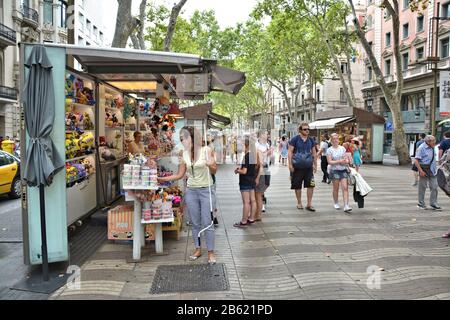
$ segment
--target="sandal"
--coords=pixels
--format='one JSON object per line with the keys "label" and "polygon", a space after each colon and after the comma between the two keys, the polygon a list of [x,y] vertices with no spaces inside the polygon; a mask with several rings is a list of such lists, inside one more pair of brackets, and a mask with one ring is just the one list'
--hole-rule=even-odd
{"label": "sandal", "polygon": [[297,209],[302,210],[305,208],[301,205],[297,205]]}
{"label": "sandal", "polygon": [[306,210],[313,212],[317,211],[316,210],[314,207],[310,206],[311,207],[306,207]]}
{"label": "sandal", "polygon": [[450,233],[447,233],[443,235],[442,238],[450,239]]}
{"label": "sandal", "polygon": [[255,223],[256,221],[257,220],[252,220],[248,219],[247,222],[247,224],[251,224],[250,225]]}
{"label": "sandal", "polygon": [[211,258],[208,258],[208,264],[213,265],[217,264],[216,263],[216,259],[215,256]]}
{"label": "sandal", "polygon": [[190,261],[194,261],[201,257],[202,255],[200,252],[197,256],[196,254],[198,251],[195,252],[189,257]]}
{"label": "sandal", "polygon": [[239,228],[243,228],[247,227],[248,223],[242,223],[242,221],[238,222],[237,222],[233,224],[233,226]]}

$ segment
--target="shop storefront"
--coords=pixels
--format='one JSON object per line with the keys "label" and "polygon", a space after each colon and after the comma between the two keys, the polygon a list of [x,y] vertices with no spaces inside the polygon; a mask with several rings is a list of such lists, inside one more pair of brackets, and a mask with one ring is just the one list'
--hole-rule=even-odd
{"label": "shop storefront", "polygon": [[319,141],[320,136],[325,133],[338,133],[340,138],[342,144],[346,136],[351,136],[358,137],[362,143],[362,155],[366,162],[373,163],[382,162],[383,156],[383,141],[384,121],[383,117],[374,114],[358,108],[347,108],[343,109],[316,113],[316,121],[309,124],[312,130],[311,135],[316,136]]}
{"label": "shop storefront", "polygon": [[[236,94],[246,81],[243,73],[217,66],[214,60],[204,60],[197,56],[184,54],[50,44],[45,46],[48,55],[53,64],[52,72],[56,102],[54,128],[52,138],[58,153],[65,159],[66,169],[56,174],[51,185],[45,188],[48,254],[49,262],[67,261],[69,257],[67,227],[107,205],[112,205],[108,215],[108,236],[110,240],[139,240],[139,247],[145,240],[162,239],[161,230],[179,231],[183,213],[182,185],[158,185],[155,177],[172,174],[177,168],[177,163],[173,159],[176,133],[185,123],[178,118],[183,116],[177,104],[178,99],[198,99],[213,90]],[[38,188],[24,187],[22,202],[23,213],[24,259],[26,264],[42,264]],[[142,156],[130,156],[126,149],[136,130],[143,134],[145,151]],[[80,72],[66,67],[66,59],[68,55],[75,57],[86,72]],[[22,161],[25,161],[26,149],[30,139],[22,126]],[[26,61],[34,44],[22,44],[21,49],[21,62]],[[122,196],[124,188],[126,200],[132,202],[119,207],[112,204]],[[25,79],[26,71],[23,66],[21,79]]]}

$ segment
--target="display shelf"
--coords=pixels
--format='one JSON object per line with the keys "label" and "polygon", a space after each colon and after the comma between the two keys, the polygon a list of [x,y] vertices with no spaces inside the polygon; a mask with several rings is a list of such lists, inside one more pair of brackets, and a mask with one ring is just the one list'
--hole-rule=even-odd
{"label": "display shelf", "polygon": [[152,188],[145,186],[123,186],[123,189],[126,190],[157,190],[161,189],[168,188],[168,187],[159,186]]}
{"label": "display shelf", "polygon": [[125,127],[122,126],[112,127],[105,126],[105,129],[121,130]]}
{"label": "display shelf", "polygon": [[[68,184],[66,181],[66,188],[68,189],[72,188],[76,183],[87,180],[91,177],[95,175],[95,171],[94,173],[92,173],[84,177],[77,179],[73,181],[68,182]],[[68,185],[73,184],[75,184],[71,186]]]}
{"label": "display shelf", "polygon": [[69,133],[85,132],[93,132],[94,134],[95,130],[83,130],[79,129],[81,130],[76,131],[78,130],[67,130],[64,132]]}
{"label": "display shelf", "polygon": [[117,108],[106,106],[105,107],[106,109],[111,110],[120,111],[121,113],[122,109],[123,108]]}
{"label": "display shelf", "polygon": [[147,221],[142,219],[141,222],[141,224],[150,224],[167,223],[173,223],[175,221],[174,217],[166,219],[153,220],[149,220]]}
{"label": "display shelf", "polygon": [[65,161],[66,163],[69,162],[80,160],[89,156],[91,156],[95,155],[95,151],[94,153],[88,154],[81,156],[70,159],[68,159]]}
{"label": "display shelf", "polygon": [[89,105],[77,103],[71,103],[71,105],[73,105],[75,107],[84,107],[93,108],[96,106],[94,105]]}

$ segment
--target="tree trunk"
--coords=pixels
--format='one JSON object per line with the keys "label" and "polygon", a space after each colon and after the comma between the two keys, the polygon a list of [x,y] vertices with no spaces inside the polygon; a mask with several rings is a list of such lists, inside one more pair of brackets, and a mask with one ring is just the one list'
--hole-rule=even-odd
{"label": "tree trunk", "polygon": [[131,10],[132,0],[118,0],[118,8],[116,21],[116,25],[114,37],[112,44],[112,47],[125,48],[127,44],[129,38],[139,24],[139,20],[131,16]]}
{"label": "tree trunk", "polygon": [[371,47],[365,37],[365,34],[362,30],[357,18],[355,8],[352,0],[349,1],[354,17],[353,22],[355,26],[358,37],[365,51],[368,56],[374,72],[376,76],[376,80],[380,87],[386,100],[386,102],[391,112],[394,123],[393,141],[398,158],[401,165],[410,163],[410,159],[403,126],[403,122],[400,105],[401,97],[401,90],[403,83],[403,79],[401,67],[401,59],[398,51],[399,45],[399,37],[398,33],[399,27],[398,2],[394,0],[394,7],[396,4],[397,12],[393,9],[388,0],[384,0],[383,3],[392,15],[394,36],[394,55],[397,66],[397,84],[395,93],[388,87]]}
{"label": "tree trunk", "polygon": [[182,8],[188,0],[179,0],[181,1],[172,8],[172,9],[167,32],[166,37],[164,43],[164,51],[170,51],[170,48],[173,36],[175,29],[177,19],[180,12]]}
{"label": "tree trunk", "polygon": [[[346,57],[347,61],[347,73],[348,83],[350,94],[351,97],[354,102],[355,108],[356,106],[356,99],[354,91],[352,75],[351,58],[348,50],[345,50]],[[351,43],[350,43],[348,26],[347,22],[348,12],[347,10],[347,14],[346,14],[344,19],[345,29],[345,40],[347,47],[351,47]]]}
{"label": "tree trunk", "polygon": [[[350,107],[354,108],[356,107],[355,103],[354,96],[353,97],[350,95],[348,87],[345,81],[345,79],[342,73],[341,66],[341,64],[336,54],[335,53],[331,43],[330,44],[330,39],[327,32],[326,32],[322,26],[320,26],[320,30],[321,29],[326,41],[327,48],[332,59],[335,65],[337,73],[339,77],[344,93],[346,96]],[[349,81],[350,85],[351,83],[351,78]]]}

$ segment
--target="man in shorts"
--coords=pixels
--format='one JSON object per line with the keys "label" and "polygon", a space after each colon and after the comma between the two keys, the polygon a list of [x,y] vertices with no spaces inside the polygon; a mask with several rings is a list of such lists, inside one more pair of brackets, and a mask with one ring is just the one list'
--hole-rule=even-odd
{"label": "man in shorts", "polygon": [[[302,186],[307,189],[307,203],[306,210],[313,212],[316,211],[312,204],[313,191],[315,186],[314,175],[317,170],[317,152],[314,139],[309,136],[310,129],[308,123],[302,123],[299,127],[299,135],[295,136],[289,141],[288,154],[289,169],[291,173],[291,190],[295,190],[297,201],[297,209],[303,209],[302,201],[301,200]],[[311,168],[299,169],[294,167],[292,160],[295,153],[308,153],[312,155],[313,161]]]}

